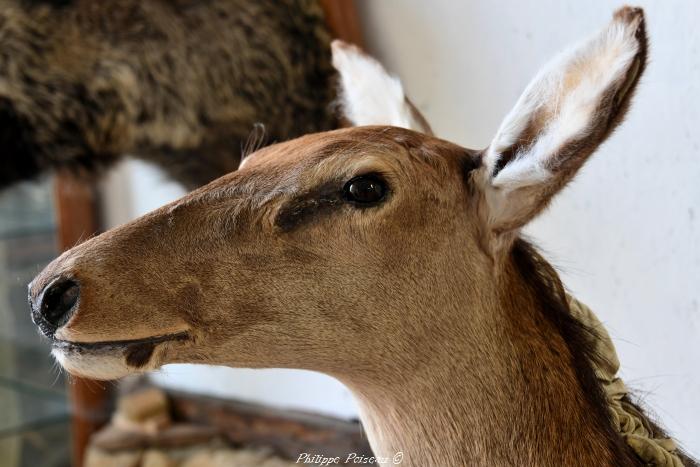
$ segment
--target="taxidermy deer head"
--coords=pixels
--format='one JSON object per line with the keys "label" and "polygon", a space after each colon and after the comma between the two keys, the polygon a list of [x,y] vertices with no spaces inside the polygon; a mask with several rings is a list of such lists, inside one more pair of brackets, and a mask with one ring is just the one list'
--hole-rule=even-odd
{"label": "taxidermy deer head", "polygon": [[70,373],[107,380],[154,369],[166,363],[190,362],[253,368],[276,367],[317,370],[338,378],[353,391],[361,407],[363,422],[376,455],[390,457],[401,451],[407,466],[499,465],[643,465],[612,425],[606,401],[594,373],[593,332],[571,315],[562,284],[553,269],[519,235],[521,228],[539,214],[622,120],[645,66],[647,46],[642,10],[623,7],[602,31],[556,58],[534,78],[485,150],[467,149],[431,136],[426,122],[404,96],[400,83],[358,49],[336,42],[333,60],[341,75],[342,106],[349,121],[364,126],[314,134],[259,150],[245,159],[240,169],[146,216],[90,240],[63,254],[38,276],[29,288],[33,317],[43,333],[52,340],[55,357]]}

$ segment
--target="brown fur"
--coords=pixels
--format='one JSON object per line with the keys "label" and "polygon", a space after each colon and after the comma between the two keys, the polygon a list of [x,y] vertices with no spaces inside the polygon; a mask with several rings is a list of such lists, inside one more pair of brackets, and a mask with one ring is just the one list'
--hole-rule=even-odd
{"label": "brown fur", "polygon": [[246,0],[167,1],[113,0],[106,1],[76,0],[59,2],[0,0],[0,141],[2,165],[0,188],[57,167],[90,174],[128,153],[156,163],[170,175],[192,189],[238,168],[242,148],[257,122],[265,126],[264,141],[269,144],[311,132],[331,129],[337,125],[329,105],[333,98],[334,76],[330,63],[329,36],[317,0],[250,1]]}

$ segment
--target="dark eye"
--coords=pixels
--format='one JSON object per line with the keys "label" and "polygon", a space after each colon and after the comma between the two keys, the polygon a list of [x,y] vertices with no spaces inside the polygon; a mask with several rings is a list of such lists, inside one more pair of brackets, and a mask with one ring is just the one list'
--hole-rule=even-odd
{"label": "dark eye", "polygon": [[344,199],[349,202],[366,205],[375,204],[383,200],[387,191],[386,185],[383,179],[379,176],[375,174],[369,174],[355,177],[346,183],[343,190]]}

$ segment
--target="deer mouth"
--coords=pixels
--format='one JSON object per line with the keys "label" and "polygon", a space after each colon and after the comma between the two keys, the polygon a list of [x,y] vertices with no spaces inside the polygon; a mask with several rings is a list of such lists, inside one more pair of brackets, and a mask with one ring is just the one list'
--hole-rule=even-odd
{"label": "deer mouth", "polygon": [[121,368],[121,372],[132,372],[146,369],[153,356],[157,346],[161,344],[186,341],[192,339],[187,331],[138,339],[94,342],[76,342],[57,339],[53,341],[53,355],[69,369],[74,368],[77,373],[101,379],[113,379],[110,371],[103,375],[100,367],[109,366],[104,369],[114,369],[115,365]]}
{"label": "deer mouth", "polygon": [[189,333],[185,331],[176,333],[138,339],[109,341],[87,342],[78,342],[56,339],[53,343],[54,347],[62,350],[75,351],[110,351],[130,348],[135,346],[154,345],[170,341],[181,341],[189,339]]}

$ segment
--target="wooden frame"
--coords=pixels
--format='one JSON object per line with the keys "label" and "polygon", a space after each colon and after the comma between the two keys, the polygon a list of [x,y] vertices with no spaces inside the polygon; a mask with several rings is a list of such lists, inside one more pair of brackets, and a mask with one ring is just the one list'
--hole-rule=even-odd
{"label": "wooden frame", "polygon": [[327,24],[333,36],[334,37],[349,42],[353,43],[361,47],[364,45],[361,32],[359,18],[354,0],[320,0],[321,7],[323,9]]}
{"label": "wooden frame", "polygon": [[[68,174],[57,174],[55,178],[54,192],[57,217],[59,249],[64,252],[98,232],[96,187],[85,180],[76,178]],[[72,444],[73,466],[82,467],[84,453],[91,435],[108,421],[111,397],[106,385],[99,382],[73,376],[68,390],[72,409]]]}

